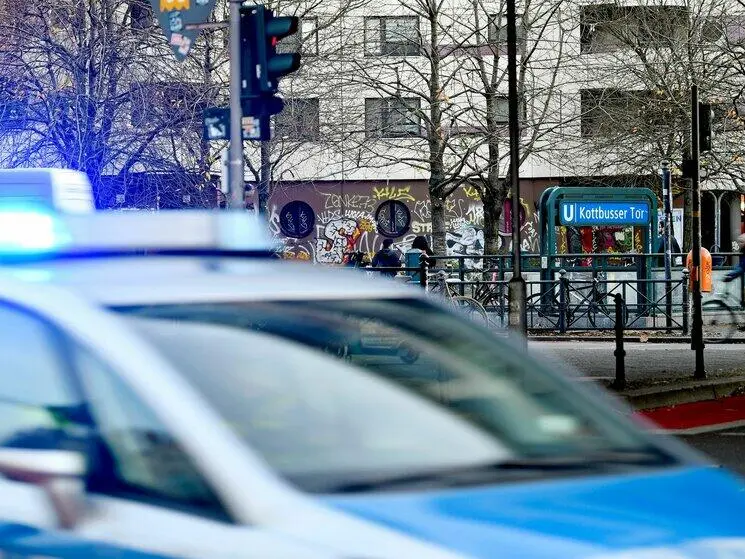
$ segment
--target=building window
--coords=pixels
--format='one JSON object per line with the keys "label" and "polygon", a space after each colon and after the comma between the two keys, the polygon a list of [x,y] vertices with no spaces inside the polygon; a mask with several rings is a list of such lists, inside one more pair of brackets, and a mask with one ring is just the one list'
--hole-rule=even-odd
{"label": "building window", "polygon": [[181,127],[193,125],[201,127],[202,112],[209,106],[210,101],[203,91],[199,91],[196,84],[181,82],[174,83],[146,84],[134,85],[130,91],[131,125],[137,127],[157,125],[166,126],[177,126]]}
{"label": "building window", "polygon": [[622,6],[604,4],[587,6],[582,9],[580,29],[581,37],[581,53],[611,52],[634,47],[646,48],[656,46],[666,46],[686,39],[689,20],[689,14],[686,8],[670,6]]}
{"label": "building window", "polygon": [[408,232],[411,220],[411,215],[409,209],[403,202],[396,200],[387,200],[379,205],[375,213],[375,219],[379,233],[385,237],[394,238],[402,236]]}
{"label": "building window", "polygon": [[391,138],[421,136],[421,125],[419,112],[420,108],[420,100],[416,98],[378,98],[372,99],[365,99],[366,137],[371,138]]}
{"label": "building window", "polygon": [[494,113],[495,111],[494,119],[497,124],[502,124],[506,125],[509,121],[509,98],[506,96],[501,96],[496,99],[495,108]]}
{"label": "building window", "polygon": [[281,232],[287,237],[300,239],[308,236],[313,232],[315,224],[315,215],[314,211],[310,205],[303,201],[292,201],[282,207],[279,216],[279,223]]}
{"label": "building window", "polygon": [[281,40],[277,46],[277,51],[283,53],[299,53],[305,56],[317,56],[319,51],[318,26],[318,17],[307,17],[300,19],[299,28],[297,32]]}
{"label": "building window", "polygon": [[622,134],[655,134],[666,127],[674,126],[674,103],[666,98],[645,90],[590,89],[581,91],[581,136],[586,137],[606,137]]}
{"label": "building window", "polygon": [[0,128],[6,130],[20,130],[25,128],[28,110],[27,100],[23,96],[19,94],[19,87],[14,83],[7,79],[0,79]]}
{"label": "building window", "polygon": [[150,28],[153,24],[153,18],[152,9],[150,3],[143,0],[135,0],[130,3],[130,27],[134,30],[142,30]]}
{"label": "building window", "polygon": [[317,141],[319,138],[319,98],[309,98],[307,99],[285,99],[285,106],[282,112],[275,116],[275,137],[295,141]]}
{"label": "building window", "polygon": [[25,101],[17,99],[4,98],[0,97],[0,128],[7,130],[20,130],[25,128],[27,108]]}
{"label": "building window", "polygon": [[[488,34],[487,38],[490,45],[495,45],[500,48],[506,48],[507,44],[507,20],[506,15],[490,15],[488,19]],[[517,40],[518,50],[524,42],[526,37],[525,23],[521,14],[516,14],[516,21]]]}
{"label": "building window", "polygon": [[415,56],[420,54],[421,38],[419,28],[419,18],[415,16],[399,16],[395,17],[365,17],[364,29],[365,51],[366,56]]}

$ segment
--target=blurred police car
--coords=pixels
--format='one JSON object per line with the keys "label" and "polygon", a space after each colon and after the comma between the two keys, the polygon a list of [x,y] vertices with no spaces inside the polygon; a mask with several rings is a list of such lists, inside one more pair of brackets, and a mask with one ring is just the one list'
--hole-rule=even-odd
{"label": "blurred police car", "polygon": [[[629,422],[607,396],[567,380],[485,330],[431,302],[419,289],[360,278],[358,274],[274,260],[262,225],[244,214],[189,212],[67,216],[17,209],[0,215],[0,348],[0,485],[0,519],[40,531],[65,530],[69,535],[130,550],[184,557],[330,558],[563,557],[716,557],[745,550],[745,486],[727,472],[711,466],[673,440],[652,435]],[[364,339],[397,340],[395,352],[371,348]],[[717,504],[701,512],[701,499]]]}

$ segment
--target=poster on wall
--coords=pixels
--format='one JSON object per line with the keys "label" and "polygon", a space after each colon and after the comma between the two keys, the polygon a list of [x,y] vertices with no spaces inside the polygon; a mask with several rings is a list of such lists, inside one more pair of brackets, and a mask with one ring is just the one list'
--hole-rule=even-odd
{"label": "poster on wall", "polygon": [[[683,241],[684,233],[683,222],[684,210],[681,208],[673,208],[672,212],[673,224],[673,234],[677,241],[680,247],[683,247]],[[659,230],[659,225],[664,224],[664,211],[661,209],[658,210],[658,232]]]}

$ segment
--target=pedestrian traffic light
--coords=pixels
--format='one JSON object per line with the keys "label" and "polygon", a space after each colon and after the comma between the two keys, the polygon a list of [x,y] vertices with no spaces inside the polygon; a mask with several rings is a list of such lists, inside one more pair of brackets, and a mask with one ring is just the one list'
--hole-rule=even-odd
{"label": "pedestrian traffic light", "polygon": [[714,135],[712,127],[714,119],[714,112],[711,104],[699,103],[699,151],[702,152],[710,151],[712,147],[712,140]]}
{"label": "pedestrian traffic light", "polygon": [[241,62],[244,97],[253,97],[267,94],[272,95],[277,92],[279,79],[298,70],[300,63],[300,55],[296,53],[277,53],[277,45],[280,40],[297,32],[299,21],[298,17],[284,16],[275,16],[273,12],[260,5],[241,7],[241,30],[242,58]]}

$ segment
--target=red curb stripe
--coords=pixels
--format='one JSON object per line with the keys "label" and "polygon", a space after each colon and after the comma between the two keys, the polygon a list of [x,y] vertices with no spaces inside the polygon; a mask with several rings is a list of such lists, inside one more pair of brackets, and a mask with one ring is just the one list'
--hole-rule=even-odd
{"label": "red curb stripe", "polygon": [[720,399],[696,402],[667,407],[643,410],[637,412],[664,429],[675,430],[695,428],[745,420],[745,396],[735,396]]}

